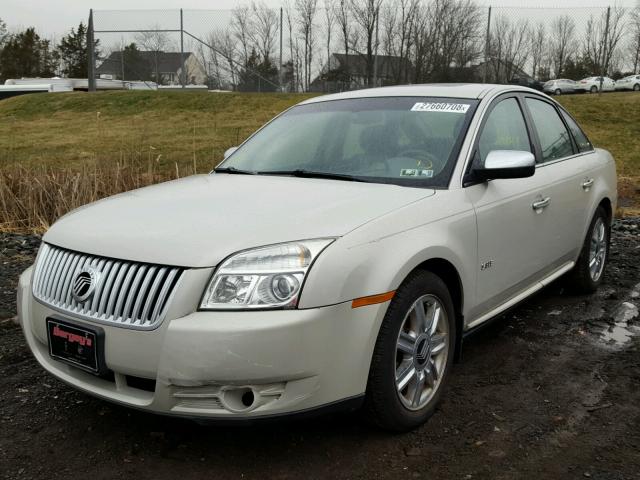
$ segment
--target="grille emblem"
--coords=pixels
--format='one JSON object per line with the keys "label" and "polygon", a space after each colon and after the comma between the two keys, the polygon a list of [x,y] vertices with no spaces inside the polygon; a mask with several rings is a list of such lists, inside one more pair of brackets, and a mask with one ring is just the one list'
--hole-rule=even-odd
{"label": "grille emblem", "polygon": [[80,303],[89,299],[93,294],[99,278],[99,272],[93,267],[88,266],[83,268],[75,275],[72,285],[72,296],[75,301]]}

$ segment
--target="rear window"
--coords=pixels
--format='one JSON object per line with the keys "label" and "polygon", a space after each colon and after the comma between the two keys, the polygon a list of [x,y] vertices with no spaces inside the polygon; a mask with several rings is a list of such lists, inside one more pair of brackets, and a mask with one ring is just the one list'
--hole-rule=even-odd
{"label": "rear window", "polygon": [[568,113],[561,109],[561,113],[571,132],[575,140],[578,147],[579,152],[584,152],[594,150],[593,146],[587,137],[582,130],[575,121]]}

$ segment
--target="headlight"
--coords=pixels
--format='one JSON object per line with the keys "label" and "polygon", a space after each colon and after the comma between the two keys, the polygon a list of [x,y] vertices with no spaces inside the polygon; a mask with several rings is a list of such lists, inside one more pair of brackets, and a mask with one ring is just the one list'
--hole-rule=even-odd
{"label": "headlight", "polygon": [[218,309],[294,308],[297,306],[299,295],[306,275],[310,267],[321,251],[331,243],[334,239],[316,239],[280,244],[243,251],[233,255],[224,261],[216,271],[205,292],[200,307],[205,310]]}

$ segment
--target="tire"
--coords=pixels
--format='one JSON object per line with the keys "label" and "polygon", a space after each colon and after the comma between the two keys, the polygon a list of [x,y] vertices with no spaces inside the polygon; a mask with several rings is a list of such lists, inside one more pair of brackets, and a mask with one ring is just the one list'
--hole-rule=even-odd
{"label": "tire", "polygon": [[[435,411],[449,376],[454,356],[456,333],[455,311],[450,293],[441,278],[429,271],[418,271],[411,274],[397,291],[389,306],[379,332],[372,359],[365,398],[364,412],[369,421],[386,430],[402,432],[416,428],[428,420]],[[424,308],[426,326],[439,305],[440,309],[434,328],[418,328],[418,310],[421,304]]]}
{"label": "tire", "polygon": [[[602,207],[598,207],[591,222],[577,262],[571,274],[571,281],[570,286],[577,293],[592,293],[596,291],[603,279],[609,255],[610,231],[609,219],[607,214]],[[592,249],[592,244],[595,240],[594,233],[597,229],[603,237],[598,249]],[[600,262],[596,261],[596,269],[592,268],[591,262],[594,258],[594,254],[599,254],[601,259]]]}
{"label": "tire", "polygon": [[558,96],[562,94],[561,88],[560,90],[559,88],[555,90],[554,93],[554,94]]}
{"label": "tire", "polygon": [[633,87],[633,91],[640,91],[640,84],[635,84]]}
{"label": "tire", "polygon": [[595,85],[590,88],[590,93],[592,93],[593,94],[598,92],[598,87],[595,86]]}

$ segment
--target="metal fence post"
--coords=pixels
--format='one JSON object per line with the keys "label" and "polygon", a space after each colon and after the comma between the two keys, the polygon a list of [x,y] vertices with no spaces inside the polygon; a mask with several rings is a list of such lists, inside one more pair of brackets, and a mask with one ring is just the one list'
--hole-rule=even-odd
{"label": "metal fence post", "polygon": [[185,62],[184,53],[184,33],[183,14],[183,10],[181,7],[180,12],[180,47],[181,69],[181,84],[182,88],[185,88],[186,82]]}
{"label": "metal fence post", "polygon": [[90,9],[87,32],[87,63],[88,61],[87,69],[88,91],[92,92],[96,92],[95,65],[95,47],[94,32],[93,13],[93,9]]}
{"label": "metal fence post", "polygon": [[604,77],[607,72],[607,67],[608,59],[607,60],[608,51],[607,53],[609,29],[610,15],[611,6],[607,7],[605,28],[603,46],[601,62],[602,62],[601,69],[600,83],[598,93],[601,94],[602,92]]}
{"label": "metal fence post", "polygon": [[279,79],[280,91],[284,91],[283,78],[283,46],[283,9],[284,8],[280,7],[280,17],[279,48],[279,60],[278,75]]}
{"label": "metal fence post", "polygon": [[486,36],[484,58],[483,79],[483,83],[487,83],[488,69],[489,54],[490,44],[490,39],[491,17],[492,8],[490,5],[488,8]]}

